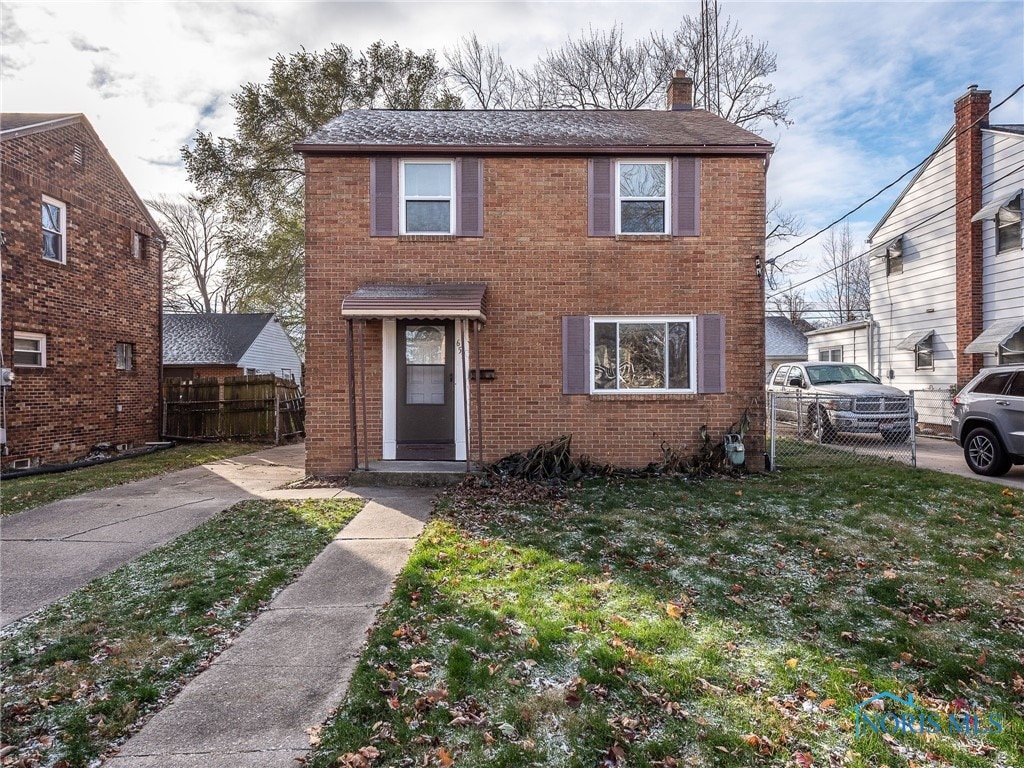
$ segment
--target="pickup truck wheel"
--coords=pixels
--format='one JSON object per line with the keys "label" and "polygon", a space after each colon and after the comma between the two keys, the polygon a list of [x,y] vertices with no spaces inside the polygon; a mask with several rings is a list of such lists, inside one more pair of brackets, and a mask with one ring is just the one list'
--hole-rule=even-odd
{"label": "pickup truck wheel", "polygon": [[836,436],[836,432],[825,410],[819,407],[812,407],[808,413],[808,426],[809,434],[816,442],[823,443],[828,443],[833,442]]}
{"label": "pickup truck wheel", "polygon": [[971,470],[977,474],[985,476],[1001,476],[1007,473],[1011,466],[1011,462],[1003,449],[998,437],[989,429],[984,427],[977,427],[969,432],[963,444],[965,460]]}

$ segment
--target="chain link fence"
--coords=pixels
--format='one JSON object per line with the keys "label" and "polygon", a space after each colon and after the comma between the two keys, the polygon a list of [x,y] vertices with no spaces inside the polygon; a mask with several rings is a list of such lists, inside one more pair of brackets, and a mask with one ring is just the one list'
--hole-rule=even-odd
{"label": "chain link fence", "polygon": [[940,390],[915,390],[911,393],[914,397],[915,406],[918,412],[918,420],[917,429],[919,434],[935,437],[952,438],[951,423],[953,412],[953,398],[956,393],[948,389]]}
{"label": "chain link fence", "polygon": [[914,393],[904,396],[845,397],[817,395],[768,393],[767,432],[768,456],[771,468],[823,466],[847,463],[852,459],[877,460],[902,463],[916,466],[915,404]]}

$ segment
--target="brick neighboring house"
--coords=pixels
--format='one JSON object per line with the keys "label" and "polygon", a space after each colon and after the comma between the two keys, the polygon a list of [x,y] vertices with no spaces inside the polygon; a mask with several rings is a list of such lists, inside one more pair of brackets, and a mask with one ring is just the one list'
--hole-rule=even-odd
{"label": "brick neighboring house", "polygon": [[565,434],[573,434],[574,451],[601,462],[640,466],[660,457],[663,441],[692,454],[699,444],[699,426],[706,424],[716,438],[749,410],[748,467],[762,468],[764,444],[764,319],[761,268],[764,252],[765,175],[772,144],[706,111],[691,108],[692,81],[678,72],[668,87],[667,111],[347,111],[295,147],[306,160],[307,472],[317,475],[344,475],[360,460],[419,458],[492,460]]}
{"label": "brick neighboring house", "polygon": [[161,231],[83,114],[0,114],[0,175],[2,182],[3,275],[2,340],[3,367],[14,370],[13,386],[4,389],[3,415],[6,438],[2,463],[4,467],[66,462],[87,454],[96,443],[135,444],[158,439],[161,301]]}
{"label": "brick neighboring house", "polygon": [[223,382],[225,377],[255,374],[272,374],[301,383],[302,362],[287,334],[274,313],[232,314],[215,314],[167,313],[163,320],[163,371],[165,379],[215,378]]}

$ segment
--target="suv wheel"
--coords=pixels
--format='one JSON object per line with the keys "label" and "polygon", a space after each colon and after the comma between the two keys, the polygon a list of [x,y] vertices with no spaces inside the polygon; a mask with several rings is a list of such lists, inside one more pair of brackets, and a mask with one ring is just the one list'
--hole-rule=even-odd
{"label": "suv wheel", "polygon": [[819,407],[812,407],[808,414],[808,430],[809,434],[816,442],[823,443],[830,443],[836,438],[836,432],[825,410]]}
{"label": "suv wheel", "polygon": [[979,427],[970,431],[963,443],[964,454],[966,462],[971,470],[977,474],[988,476],[1000,476],[1006,474],[1011,466],[1011,462],[1002,447],[997,436],[989,428]]}

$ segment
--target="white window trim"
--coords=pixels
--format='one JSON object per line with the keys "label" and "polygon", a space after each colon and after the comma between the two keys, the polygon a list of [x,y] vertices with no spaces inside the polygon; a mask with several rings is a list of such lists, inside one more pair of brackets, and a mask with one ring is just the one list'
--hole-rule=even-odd
{"label": "white window trim", "polygon": [[[46,262],[66,264],[67,228],[67,205],[63,202],[45,195],[42,195],[41,199],[40,212],[43,204],[53,205],[60,210],[60,223],[61,229],[59,233],[60,237],[60,249],[61,251],[59,260],[50,259],[45,256],[42,257]],[[41,228],[43,232],[48,232],[53,231],[43,228],[41,224]]]}
{"label": "white window trim", "polygon": [[[456,224],[456,175],[454,158],[430,158],[427,159],[400,160],[399,177],[399,235],[454,235]],[[405,192],[405,169],[407,165],[435,165],[448,164],[450,172],[450,196],[446,197],[435,196],[425,197],[413,197],[407,198]],[[407,232],[406,227],[406,200],[418,201],[440,201],[447,200],[449,204],[449,227],[447,231],[421,232],[423,231]]]}
{"label": "white window trim", "polygon": [[[615,234],[628,236],[659,235],[672,234],[672,164],[669,159],[655,158],[647,158],[637,159],[623,158],[615,161],[614,189],[615,209]],[[660,197],[627,197],[623,198],[620,194],[620,167],[624,164],[644,164],[651,165],[662,164],[665,168],[665,195],[663,199],[665,209],[664,228],[662,232],[623,232],[621,225],[622,201],[654,201],[663,200]]]}
{"label": "white window trim", "polygon": [[[833,346],[831,347],[827,347],[819,348],[818,353],[818,362],[843,362],[843,346]],[[838,351],[839,355],[839,360],[833,358],[833,353]],[[828,353],[828,358],[822,358],[822,353]]]}
{"label": "white window trim", "polygon": [[[914,367],[915,371],[933,371],[935,368],[934,334],[930,334],[927,338],[918,343],[914,348]],[[930,356],[931,360],[930,364],[926,365],[921,365],[921,354],[926,351]]]}
{"label": "white window trim", "polygon": [[[45,334],[34,333],[28,332],[14,331],[13,335],[14,341],[23,340],[38,342],[41,362],[39,365],[19,363],[14,363],[14,367],[40,369],[47,367],[46,350],[46,342],[47,338]],[[12,363],[14,358],[14,352],[12,349]]]}
{"label": "white window trim", "polygon": [[[993,218],[995,229],[995,252],[1000,255],[1024,248],[1024,220],[1021,215],[1024,211],[1024,191],[1010,198],[996,212]],[[1018,229],[1018,245],[1000,248],[1000,236],[1003,230],[1008,230],[1014,228]],[[1004,211],[1011,211],[1010,207],[1015,201],[1018,205],[1016,222],[1001,225],[1000,217]]]}
{"label": "white window trim", "polygon": [[[697,317],[693,315],[663,316],[590,316],[590,340],[587,355],[589,393],[595,395],[671,394],[697,394],[697,348],[696,329]],[[596,323],[612,323],[620,324],[639,323],[643,324],[658,323],[689,323],[689,370],[691,387],[687,388],[605,389],[597,389],[594,385],[594,361],[595,327]],[[668,382],[668,358],[666,354],[665,359],[665,381]]]}

